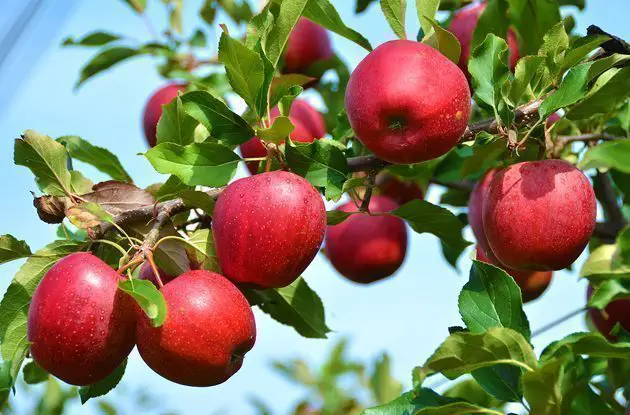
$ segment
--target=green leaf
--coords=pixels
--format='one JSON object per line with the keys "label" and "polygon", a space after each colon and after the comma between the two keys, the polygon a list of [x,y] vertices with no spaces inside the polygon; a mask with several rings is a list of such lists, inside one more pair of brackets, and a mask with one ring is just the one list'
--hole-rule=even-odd
{"label": "green leaf", "polygon": [[127,363],[127,358],[114,371],[105,378],[97,383],[79,388],[79,392],[81,403],[85,404],[89,399],[99,397],[105,395],[117,386],[124,375]]}
{"label": "green leaf", "polygon": [[123,0],[126,4],[130,6],[133,10],[140,14],[144,13],[146,7],[147,1],[148,0]]}
{"label": "green leaf", "polygon": [[35,384],[43,382],[49,379],[49,373],[42,368],[34,361],[30,361],[24,366],[23,371],[24,381],[28,384]]}
{"label": "green leaf", "polygon": [[120,39],[122,36],[101,31],[96,31],[86,35],[79,40],[75,40],[71,37],[67,38],[63,41],[62,46],[102,46],[104,45]]}
{"label": "green leaf", "polygon": [[441,27],[439,23],[432,19],[424,18],[429,21],[434,30],[429,36],[425,36],[423,42],[428,44],[436,49],[454,63],[457,64],[459,61],[461,50],[461,46],[457,38],[449,31]]}
{"label": "green leaf", "polygon": [[135,56],[139,55],[142,51],[128,47],[118,46],[119,47],[114,47],[103,49],[84,65],[81,71],[79,79],[75,85],[75,90],[79,88],[85,82],[92,77],[108,69],[117,64]]}
{"label": "green leaf", "polygon": [[480,104],[484,104],[490,108],[493,108],[496,116],[500,111],[501,103],[502,99],[501,88],[503,84],[508,78],[509,74],[508,61],[508,47],[505,41],[493,34],[489,34],[483,42],[472,53],[472,57],[467,66],[472,77],[472,81],[475,101]]}
{"label": "green leaf", "polygon": [[200,229],[193,232],[190,236],[187,242],[187,254],[191,264],[196,266],[195,269],[202,269],[212,271],[219,273],[221,272],[217,259],[212,231],[209,229]]}
{"label": "green leaf", "polygon": [[563,366],[564,362],[560,359],[556,359],[545,363],[533,372],[524,373],[523,378],[523,386],[524,396],[531,408],[531,414],[561,415],[562,401],[563,396],[561,387],[564,373]]}
{"label": "green leaf", "polygon": [[508,8],[509,20],[503,17],[505,22],[511,22],[520,36],[519,48],[522,56],[535,54],[543,43],[544,35],[555,25],[561,21],[561,17],[557,1],[553,0],[508,0]]}
{"label": "green leaf", "polygon": [[204,192],[191,190],[186,190],[179,193],[179,197],[181,197],[187,207],[192,208],[197,208],[203,210],[207,215],[212,216],[215,204],[215,200],[211,196]]}
{"label": "green leaf", "polygon": [[541,362],[547,362],[555,358],[565,354],[580,355],[585,355],[593,357],[610,358],[630,359],[630,343],[610,343],[600,333],[574,333],[561,340],[551,343],[543,352],[540,358]]}
{"label": "green leaf", "polygon": [[92,202],[83,202],[66,210],[66,215],[68,219],[72,224],[81,229],[88,229],[99,225],[104,222],[113,222],[113,218],[100,204]]}
{"label": "green leaf", "polygon": [[459,398],[465,399],[474,404],[484,407],[500,407],[501,402],[496,399],[485,391],[474,379],[467,379],[457,383],[444,392],[444,397]]}
{"label": "green leaf", "polygon": [[593,86],[582,100],[572,107],[564,116],[569,119],[575,120],[588,118],[595,114],[603,114],[612,113],[617,107],[628,99],[628,90],[630,90],[630,67],[614,68],[610,69],[599,77]]}
{"label": "green leaf", "polygon": [[407,221],[414,231],[418,233],[423,233],[428,232],[440,238],[445,244],[454,249],[461,249],[471,244],[462,237],[462,231],[465,225],[451,212],[446,209],[423,200],[416,199],[405,204],[389,213]]}
{"label": "green leaf", "polygon": [[151,281],[135,279],[119,280],[119,289],[133,297],[149,319],[154,327],[160,327],[165,321],[167,314],[167,305],[163,295]]}
{"label": "green leaf", "polygon": [[159,173],[176,175],[186,185],[201,185],[213,187],[225,186],[234,177],[240,157],[229,148],[220,144],[205,142],[203,143],[195,143],[185,146],[169,143],[160,144],[144,153],[148,160]]}
{"label": "green leaf", "polygon": [[615,412],[602,396],[594,392],[589,385],[585,385],[580,393],[572,399],[570,411],[572,415],[591,415],[595,414],[600,415],[615,415],[619,412]]}
{"label": "green leaf", "polygon": [[154,197],[157,201],[161,201],[174,199],[178,197],[181,192],[188,190],[194,190],[194,186],[185,185],[177,176],[171,175],[164,184],[160,186],[156,192],[152,192]]}
{"label": "green leaf", "polygon": [[358,32],[346,26],[342,19],[330,0],[322,0],[312,1],[308,2],[304,12],[304,16],[325,28],[353,42],[369,51],[373,50],[370,43],[365,37]]}
{"label": "green leaf", "polygon": [[6,402],[13,387],[15,379],[11,372],[12,362],[10,361],[2,361],[0,364],[0,407],[4,407]]}
{"label": "green leaf", "polygon": [[275,118],[271,127],[266,129],[262,128],[256,129],[256,136],[265,141],[277,144],[280,144],[286,140],[286,139],[295,128],[288,116],[280,116]]}
{"label": "green leaf", "polygon": [[335,210],[331,211],[327,211],[327,226],[333,226],[341,223],[347,219],[351,214],[352,216],[352,212],[347,212]]}
{"label": "green leaf", "polygon": [[492,0],[487,3],[485,8],[479,17],[476,25],[474,28],[470,51],[474,52],[477,47],[485,41],[490,34],[494,35],[500,38],[504,39],[506,38],[509,22],[505,17],[507,12],[508,5],[506,0]]}
{"label": "green leaf", "polygon": [[512,329],[523,335],[526,339],[530,339],[531,334],[528,320],[522,308],[521,290],[512,277],[501,269],[489,264],[474,260],[471,268],[469,281],[464,285],[459,297],[459,310],[463,320],[470,331],[474,333],[480,333],[492,327],[503,327]]}
{"label": "green leaf", "polygon": [[460,376],[478,369],[505,364],[515,366],[528,371],[534,371],[538,365],[536,357],[531,346],[521,334],[511,329],[494,327],[483,333],[476,333],[460,332],[452,334],[444,341],[427,361],[421,371],[426,376],[436,373],[441,373],[450,379],[454,379]]}
{"label": "green leaf", "polygon": [[509,92],[508,96],[513,107],[517,106],[524,101],[529,101],[530,96],[526,92],[531,88],[530,83],[545,61],[545,56],[526,56],[518,60],[515,70],[514,79],[510,86]]}
{"label": "green leaf", "polygon": [[262,90],[265,69],[261,56],[238,41],[223,32],[219,44],[219,60],[224,64],[229,81],[235,92],[241,96],[255,115],[259,117],[264,114],[259,112],[261,108],[259,101],[261,98],[266,104],[267,92]]}
{"label": "green leaf", "polygon": [[87,141],[77,136],[62,136],[57,139],[58,142],[64,145],[70,156],[75,159],[90,164],[103,173],[118,181],[131,183],[133,181],[121,164],[117,156],[108,150],[91,144]]}
{"label": "green leaf", "polygon": [[0,303],[0,351],[3,360],[12,362],[11,371],[13,379],[16,379],[17,375],[28,350],[27,333],[27,315],[32,296],[43,275],[60,259],[71,253],[78,251],[85,247],[85,243],[68,240],[60,240],[52,243],[38,251],[25,262],[13,279]]}
{"label": "green leaf", "polygon": [[216,4],[215,0],[205,0],[199,12],[200,17],[204,20],[207,24],[212,25],[216,16]]}
{"label": "green leaf", "polygon": [[580,169],[585,170],[595,168],[611,168],[619,171],[623,173],[630,173],[630,140],[618,140],[602,143],[589,149],[585,154],[583,158],[578,165]]}
{"label": "green leaf", "polygon": [[386,403],[398,397],[402,391],[402,384],[395,379],[391,374],[391,365],[389,355],[384,353],[375,361],[374,370],[370,379],[370,387],[376,402],[380,404]]}
{"label": "green leaf", "polygon": [[285,48],[290,34],[293,29],[302,15],[306,7],[309,0],[284,0],[279,4],[274,4],[278,7],[278,11],[275,17],[274,24],[269,28],[271,29],[266,36],[265,49],[266,54],[274,68],[278,66],[281,55]]}
{"label": "green leaf", "polygon": [[189,42],[190,46],[195,47],[205,48],[207,45],[207,39],[205,34],[202,30],[198,29],[197,28],[189,40]]}
{"label": "green leaf", "polygon": [[380,0],[381,9],[386,18],[387,21],[394,32],[400,39],[406,39],[405,26],[406,0]]}
{"label": "green leaf", "polygon": [[251,290],[247,292],[248,299],[253,302],[264,312],[280,323],[293,327],[301,335],[308,338],[326,338],[331,329],[326,326],[324,308],[322,302],[318,295],[309,287],[304,279],[300,277],[289,286],[277,289],[257,290]]}
{"label": "green leaf", "polygon": [[599,35],[594,36],[587,36],[576,39],[571,45],[569,49],[566,53],[562,62],[562,67],[559,73],[564,73],[569,69],[576,65],[590,53],[601,45],[605,41],[609,40],[609,36]]}
{"label": "green leaf", "polygon": [[15,140],[14,153],[14,164],[28,167],[35,176],[35,179],[41,191],[52,196],[64,196],[72,194],[71,189],[71,177],[67,167],[67,154],[64,146],[58,143],[48,136],[42,135],[32,130],[27,130],[21,138]]}
{"label": "green leaf", "polygon": [[83,195],[87,193],[91,192],[92,188],[93,188],[94,184],[91,180],[87,178],[80,172],[75,170],[70,170],[71,180],[71,186],[73,194],[79,195]]}
{"label": "green leaf", "polygon": [[169,103],[162,106],[163,111],[157,125],[157,133],[156,135],[158,144],[167,143],[172,143],[184,146],[194,142],[195,130],[199,124],[198,121],[186,113],[181,98],[178,96]]}
{"label": "green leaf", "polygon": [[561,69],[564,59],[564,55],[569,46],[569,38],[566,32],[565,27],[563,22],[557,22],[544,36],[544,42],[540,48],[539,55],[544,55],[546,58],[546,70],[549,72],[551,79],[558,79],[562,74]]}
{"label": "green leaf", "polygon": [[597,286],[594,290],[588,302],[588,307],[595,308],[602,310],[606,308],[610,302],[620,299],[625,299],[630,298],[630,281],[623,281],[616,279],[609,279],[611,280],[606,280]]}
{"label": "green leaf", "polygon": [[327,199],[338,199],[342,194],[342,189],[349,173],[347,162],[346,158],[341,150],[332,144],[330,140],[321,139],[308,144],[297,143],[287,140],[286,149],[285,148],[287,162],[292,171],[301,176],[305,177],[313,186],[325,188],[325,195]]}
{"label": "green leaf", "polygon": [[191,91],[181,96],[185,111],[202,124],[211,132],[212,137],[222,140],[233,145],[239,145],[250,139],[255,133],[247,121],[229,109],[225,103],[208,92],[202,91]]}
{"label": "green leaf", "polygon": [[425,37],[430,35],[434,28],[433,22],[436,14],[439,8],[440,0],[416,0],[416,7],[418,18],[422,29],[425,34]]}
{"label": "green leaf", "polygon": [[22,258],[29,257],[32,253],[29,246],[27,245],[25,241],[19,240],[8,234],[0,236],[0,264],[1,264]]}
{"label": "green leaf", "polygon": [[314,80],[314,78],[301,74],[283,74],[272,78],[269,103],[272,108],[285,96],[290,95],[296,95],[292,93],[293,88],[297,86],[303,86]]}
{"label": "green leaf", "polygon": [[253,15],[252,11],[249,4],[248,4],[247,0],[217,0],[223,11],[233,20],[237,23],[245,22],[251,19]]}

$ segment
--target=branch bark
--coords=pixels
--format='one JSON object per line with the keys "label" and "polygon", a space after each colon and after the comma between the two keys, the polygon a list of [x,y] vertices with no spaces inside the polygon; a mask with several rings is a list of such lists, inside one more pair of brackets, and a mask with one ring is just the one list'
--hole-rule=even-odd
{"label": "branch bark", "polygon": [[607,217],[606,222],[597,224],[595,234],[599,238],[608,243],[614,242],[619,232],[626,226],[627,222],[621,209],[617,195],[610,177],[608,173],[604,173],[598,172],[593,178],[594,183],[599,190],[597,196]]}

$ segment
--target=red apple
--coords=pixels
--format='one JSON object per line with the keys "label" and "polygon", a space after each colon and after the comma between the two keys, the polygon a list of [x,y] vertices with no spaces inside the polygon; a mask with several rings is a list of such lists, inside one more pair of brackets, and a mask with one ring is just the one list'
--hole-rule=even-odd
{"label": "red apple", "polygon": [[487,255],[478,243],[476,250],[477,254],[477,260],[496,266],[502,269],[510,275],[511,275],[521,290],[523,303],[526,303],[536,299],[541,296],[550,284],[552,277],[552,271],[537,271],[519,270],[508,268],[499,263],[493,255]]}
{"label": "red apple", "polygon": [[[291,107],[289,118],[296,128],[290,135],[291,140],[298,142],[310,143],[326,134],[325,123],[322,115],[306,101],[302,100],[296,99]],[[261,140],[257,136],[240,145],[241,154],[245,158],[258,158],[267,156],[267,151]],[[245,162],[248,169],[252,175],[258,173],[260,161]],[[273,122],[280,114],[279,108],[275,107],[270,111],[270,117]]]}
{"label": "red apple", "polygon": [[164,324],[156,329],[144,314],[138,321],[137,330],[137,344],[140,355],[150,368],[167,379],[183,385],[204,387],[216,385],[224,382],[240,369],[245,355],[255,345],[256,329],[254,316],[247,300],[235,286],[222,276],[213,272],[202,270],[188,271],[162,287],[161,291],[166,301],[168,311]]}
{"label": "red apple", "polygon": [[486,197],[491,182],[497,170],[492,169],[487,172],[476,184],[469,198],[468,207],[468,220],[474,235],[477,241],[477,245],[485,252],[490,252],[490,250],[483,226],[483,203]]}
{"label": "red apple", "polygon": [[[469,80],[471,75],[468,70],[468,63],[471,53],[471,47],[474,31],[477,25],[478,19],[486,7],[487,2],[483,2],[469,6],[462,9],[457,12],[449,25],[448,30],[455,35],[461,45],[461,52],[458,65]],[[509,59],[510,68],[514,69],[519,58],[519,51],[517,37],[510,28],[507,33],[507,42],[510,54]]]}
{"label": "red apple", "polygon": [[557,112],[552,114],[547,118],[546,123],[546,127],[549,128],[554,124],[561,119],[561,117]]}
{"label": "red apple", "polygon": [[[589,308],[589,314],[597,330],[611,341],[615,341],[616,337],[609,334],[618,322],[625,331],[630,331],[630,299],[621,299],[612,301],[608,304],[603,313],[599,310],[594,308]],[[593,287],[589,284],[587,291],[587,301],[590,300],[593,293]]]}
{"label": "red apple", "polygon": [[[356,213],[347,218],[344,222],[334,226],[329,226],[327,230],[325,247],[327,256],[337,271],[354,282],[366,284],[385,278],[396,272],[401,265],[405,257],[407,245],[407,230],[404,221],[399,218],[391,216],[371,216],[366,213]],[[384,196],[373,196],[370,201],[369,210],[374,213],[387,212],[399,207],[392,199]],[[336,209],[345,212],[357,212],[357,207],[353,202],[349,202]]]}
{"label": "red apple", "polygon": [[[141,267],[138,275],[138,279],[147,280],[151,281],[154,285],[159,286],[159,285],[154,272],[151,266],[147,260]],[[177,277],[175,276],[171,276],[165,273],[162,269],[158,268],[159,275],[162,283],[165,284]]]}
{"label": "red apple", "polygon": [[218,262],[225,276],[236,283],[260,288],[285,287],[298,278],[315,257],[323,240],[326,224],[326,211],[321,196],[313,186],[303,178],[292,173],[281,171],[273,171],[252,176],[238,180],[227,186],[216,203],[212,225],[215,239]]}
{"label": "red apple", "polygon": [[83,386],[95,383],[105,378],[121,364],[134,347],[137,310],[134,299],[118,289],[119,275],[103,261],[89,253],[82,252],[68,255],[57,262],[45,275],[33,295],[28,314],[28,338],[31,355],[38,364],[56,377],[70,384]]}
{"label": "red apple", "polygon": [[429,160],[444,154],[454,147],[465,130],[471,110],[470,91],[465,77],[458,67],[433,48],[418,42],[407,40],[396,40],[382,44],[373,51],[359,64],[350,77],[346,92],[345,104],[351,126],[361,142],[377,156],[392,163],[407,164]]}
{"label": "red apple", "polygon": [[169,84],[159,89],[151,96],[144,109],[143,122],[144,131],[146,139],[150,147],[154,147],[157,143],[157,139],[156,135],[158,122],[162,114],[162,105],[169,104],[176,96],[177,98],[179,92],[185,90],[186,86],[181,84]]}
{"label": "red apple", "polygon": [[537,270],[558,270],[567,267],[574,262],[586,246],[595,228],[596,212],[596,200],[592,186],[584,174],[569,163],[559,160],[544,160],[516,164],[503,169],[494,176],[483,206],[483,220],[484,230],[491,250],[501,263],[511,268]]}
{"label": "red apple", "polygon": [[291,73],[304,73],[313,65],[319,62],[332,58],[334,54],[331,45],[329,34],[324,28],[306,18],[301,17],[290,34],[284,56],[284,72]]}
{"label": "red apple", "polygon": [[394,200],[397,204],[402,205],[415,199],[424,200],[424,194],[420,186],[416,183],[401,180],[394,176],[386,173],[380,173],[377,177],[376,183],[381,195],[386,196]]}

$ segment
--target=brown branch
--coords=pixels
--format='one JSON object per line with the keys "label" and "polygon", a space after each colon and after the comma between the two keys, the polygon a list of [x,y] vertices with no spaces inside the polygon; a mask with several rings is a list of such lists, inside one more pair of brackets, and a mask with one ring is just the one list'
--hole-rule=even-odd
{"label": "brown branch", "polygon": [[596,195],[606,215],[606,222],[600,226],[599,232],[606,232],[604,235],[608,241],[612,237],[613,242],[619,232],[626,226],[627,222],[622,211],[617,194],[609,174],[598,172],[593,178],[594,185],[597,190]]}

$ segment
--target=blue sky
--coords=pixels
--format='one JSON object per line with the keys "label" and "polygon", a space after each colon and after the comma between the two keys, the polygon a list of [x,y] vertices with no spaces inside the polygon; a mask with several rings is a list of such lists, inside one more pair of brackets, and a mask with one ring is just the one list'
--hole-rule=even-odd
{"label": "blue sky", "polygon": [[[256,346],[247,356],[241,371],[223,385],[202,389],[179,386],[159,377],[148,368],[134,350],[121,388],[128,391],[146,390],[161,397],[160,413],[170,409],[185,414],[211,413],[232,414],[254,413],[247,398],[260,396],[279,414],[286,414],[303,392],[271,370],[271,361],[301,357],[314,364],[319,363],[330,346],[341,336],[349,336],[351,356],[369,361],[384,350],[393,356],[394,375],[409,386],[411,369],[424,361],[447,335],[447,327],[461,324],[457,309],[458,292],[466,281],[470,262],[466,254],[460,262],[459,275],[443,260],[437,239],[432,235],[415,235],[411,237],[406,262],[394,277],[366,288],[346,281],[334,271],[325,258],[319,256],[304,274],[311,287],[319,293],[325,305],[328,324],[334,331],[329,340],[308,340],[256,311],[258,334]],[[146,27],[121,1],[78,1],[68,1],[66,9],[43,1],[44,9],[34,19],[35,27],[23,36],[0,75],[0,179],[4,195],[0,210],[0,233],[10,233],[37,249],[54,239],[55,229],[37,220],[29,191],[38,191],[28,169],[12,165],[13,139],[26,129],[31,128],[52,136],[75,134],[115,152],[140,187],[164,180],[139,153],[146,150],[141,128],[141,115],[146,98],[162,83],[149,58],[132,61],[88,82],[77,92],[73,91],[80,67],[92,55],[90,50],[57,47],[64,37],[104,29],[142,39],[150,38]],[[577,280],[577,275],[564,271],[556,273],[550,288],[542,298],[526,307],[533,330],[584,305],[586,284]],[[583,33],[589,24],[595,24],[623,38],[630,39],[630,30],[622,10],[627,10],[627,0],[590,1],[589,9],[578,17],[578,30]],[[374,46],[395,38],[376,4],[360,17],[354,17],[354,0],[333,0],[347,24],[364,34]],[[538,350],[551,341],[571,332],[584,329],[583,319],[578,316],[533,341]],[[348,41],[334,36],[334,46],[342,58],[354,67],[366,52]],[[186,1],[185,30],[194,30],[201,1]],[[0,289],[3,293],[20,263],[12,263],[1,267]],[[150,17],[156,27],[162,27],[165,17],[158,1],[151,1]],[[0,16],[9,16],[23,6],[18,0],[6,0],[0,8]],[[418,27],[413,2],[409,0],[408,33],[413,37]],[[218,26],[207,29],[212,53],[216,52]],[[96,182],[106,178],[92,168],[80,166],[84,173]],[[18,407],[25,407],[28,398],[17,396]],[[434,188],[427,196],[436,203],[438,194]],[[83,414],[85,409],[76,404],[72,413]],[[226,21],[219,15],[218,22]]]}

